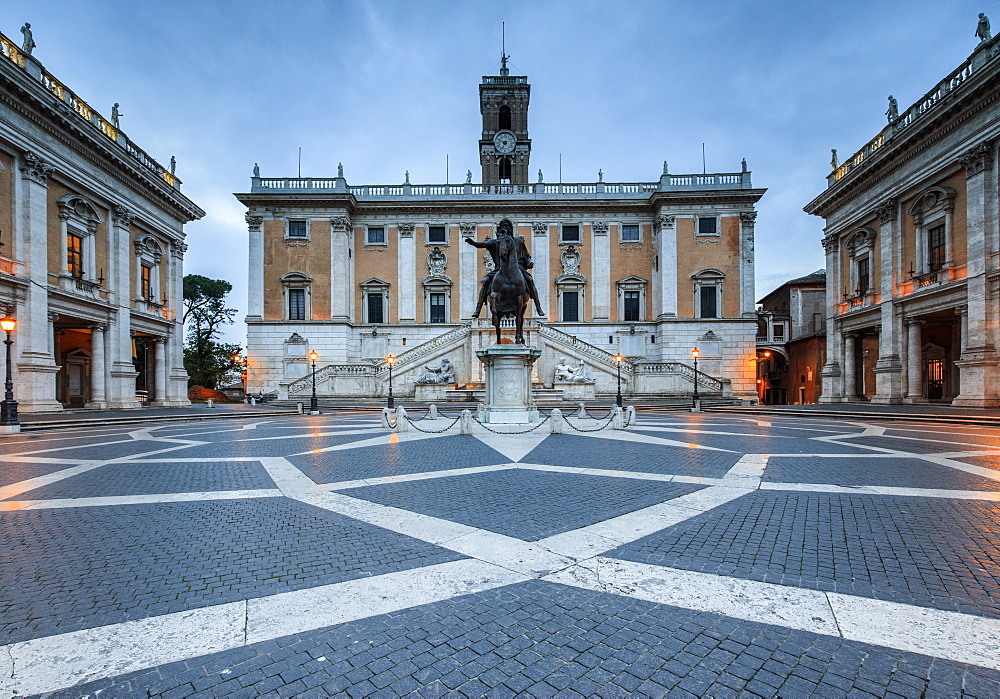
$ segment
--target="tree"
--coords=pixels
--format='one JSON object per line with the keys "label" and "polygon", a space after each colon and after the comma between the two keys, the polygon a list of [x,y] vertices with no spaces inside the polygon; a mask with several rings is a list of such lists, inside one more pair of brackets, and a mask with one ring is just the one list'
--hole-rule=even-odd
{"label": "tree", "polygon": [[224,280],[211,279],[200,275],[186,275],[183,280],[184,309],[183,321],[188,330],[187,340],[184,352],[185,367],[189,375],[189,385],[198,385],[214,389],[236,370],[237,366],[231,358],[241,349],[239,345],[220,343],[218,338],[224,326],[232,323],[238,309],[226,308],[225,298],[232,288],[231,284]]}

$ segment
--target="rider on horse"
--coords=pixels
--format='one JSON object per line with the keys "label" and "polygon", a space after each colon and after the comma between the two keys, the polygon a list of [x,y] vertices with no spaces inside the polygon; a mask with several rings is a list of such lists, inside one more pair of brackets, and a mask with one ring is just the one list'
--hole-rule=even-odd
{"label": "rider on horse", "polygon": [[537,291],[532,277],[528,271],[534,266],[522,236],[513,236],[513,227],[509,219],[503,219],[498,226],[497,239],[488,238],[481,243],[471,238],[464,238],[467,243],[476,247],[487,249],[494,262],[494,270],[488,272],[481,280],[481,287],[475,310],[471,317],[477,318],[490,293],[492,281],[500,266],[500,261],[496,253],[499,237],[511,237],[515,244],[518,264],[528,288],[528,292],[540,317],[545,315],[541,307]]}

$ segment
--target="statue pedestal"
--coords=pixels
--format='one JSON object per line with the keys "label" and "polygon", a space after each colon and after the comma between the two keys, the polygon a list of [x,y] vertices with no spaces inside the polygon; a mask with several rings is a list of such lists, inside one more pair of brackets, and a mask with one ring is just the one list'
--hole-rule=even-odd
{"label": "statue pedestal", "polygon": [[421,384],[419,383],[414,385],[415,393],[415,400],[422,402],[432,402],[445,400],[448,396],[450,391],[454,391],[457,387],[456,383],[436,384]]}
{"label": "statue pedestal", "polygon": [[485,423],[500,424],[530,424],[538,421],[538,412],[532,401],[531,382],[533,364],[543,352],[538,348],[521,345],[494,345],[485,349],[477,350],[476,355],[485,366],[486,403],[480,415],[480,420]]}
{"label": "statue pedestal", "polygon": [[571,401],[578,401],[595,400],[595,382],[591,381],[583,382],[561,382],[557,381],[553,383],[553,388],[562,390],[564,400]]}

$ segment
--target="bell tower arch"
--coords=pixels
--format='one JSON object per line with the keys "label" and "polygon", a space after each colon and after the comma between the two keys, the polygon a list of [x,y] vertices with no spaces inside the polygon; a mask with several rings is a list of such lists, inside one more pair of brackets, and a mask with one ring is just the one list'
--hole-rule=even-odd
{"label": "bell tower arch", "polygon": [[507,63],[509,56],[502,52],[499,75],[483,77],[480,86],[480,105],[483,123],[482,134],[479,142],[483,184],[528,184],[529,162],[531,141],[528,137],[528,107],[530,96],[530,87],[525,76],[511,75]]}

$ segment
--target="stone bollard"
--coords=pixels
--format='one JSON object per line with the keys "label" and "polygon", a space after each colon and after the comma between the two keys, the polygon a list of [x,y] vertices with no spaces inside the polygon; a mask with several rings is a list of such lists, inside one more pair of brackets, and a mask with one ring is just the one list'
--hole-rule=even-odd
{"label": "stone bollard", "polygon": [[628,429],[628,427],[635,424],[636,416],[636,412],[634,406],[629,405],[626,409],[625,413],[625,417],[623,429]]}
{"label": "stone bollard", "polygon": [[404,432],[409,431],[410,425],[405,410],[402,405],[396,408],[396,432]]}
{"label": "stone bollard", "polygon": [[579,403],[578,412],[576,418],[583,419],[587,417],[587,415],[585,403],[581,402]]}
{"label": "stone bollard", "polygon": [[429,407],[428,416],[431,419],[438,419],[439,417],[438,410],[435,404],[431,404]]}
{"label": "stone bollard", "polygon": [[612,409],[613,416],[611,422],[611,428],[615,430],[621,430],[625,429],[622,408],[616,405]]}
{"label": "stone bollard", "polygon": [[[382,408],[382,427],[392,429],[392,415],[393,411],[388,408]],[[299,403],[300,407],[303,404]]]}
{"label": "stone bollard", "polygon": [[214,408],[213,400],[211,399],[207,399],[206,403],[206,407],[209,408]]}
{"label": "stone bollard", "polygon": [[551,411],[549,420],[550,424],[550,434],[562,434],[564,431],[564,421],[562,413],[560,409],[556,408]]}
{"label": "stone bollard", "polygon": [[300,416],[301,415],[303,414],[304,406],[302,402],[298,402],[297,405],[297,412]]}
{"label": "stone bollard", "polygon": [[473,422],[471,410],[466,409],[461,412],[460,423],[460,434],[472,434],[472,428]]}

